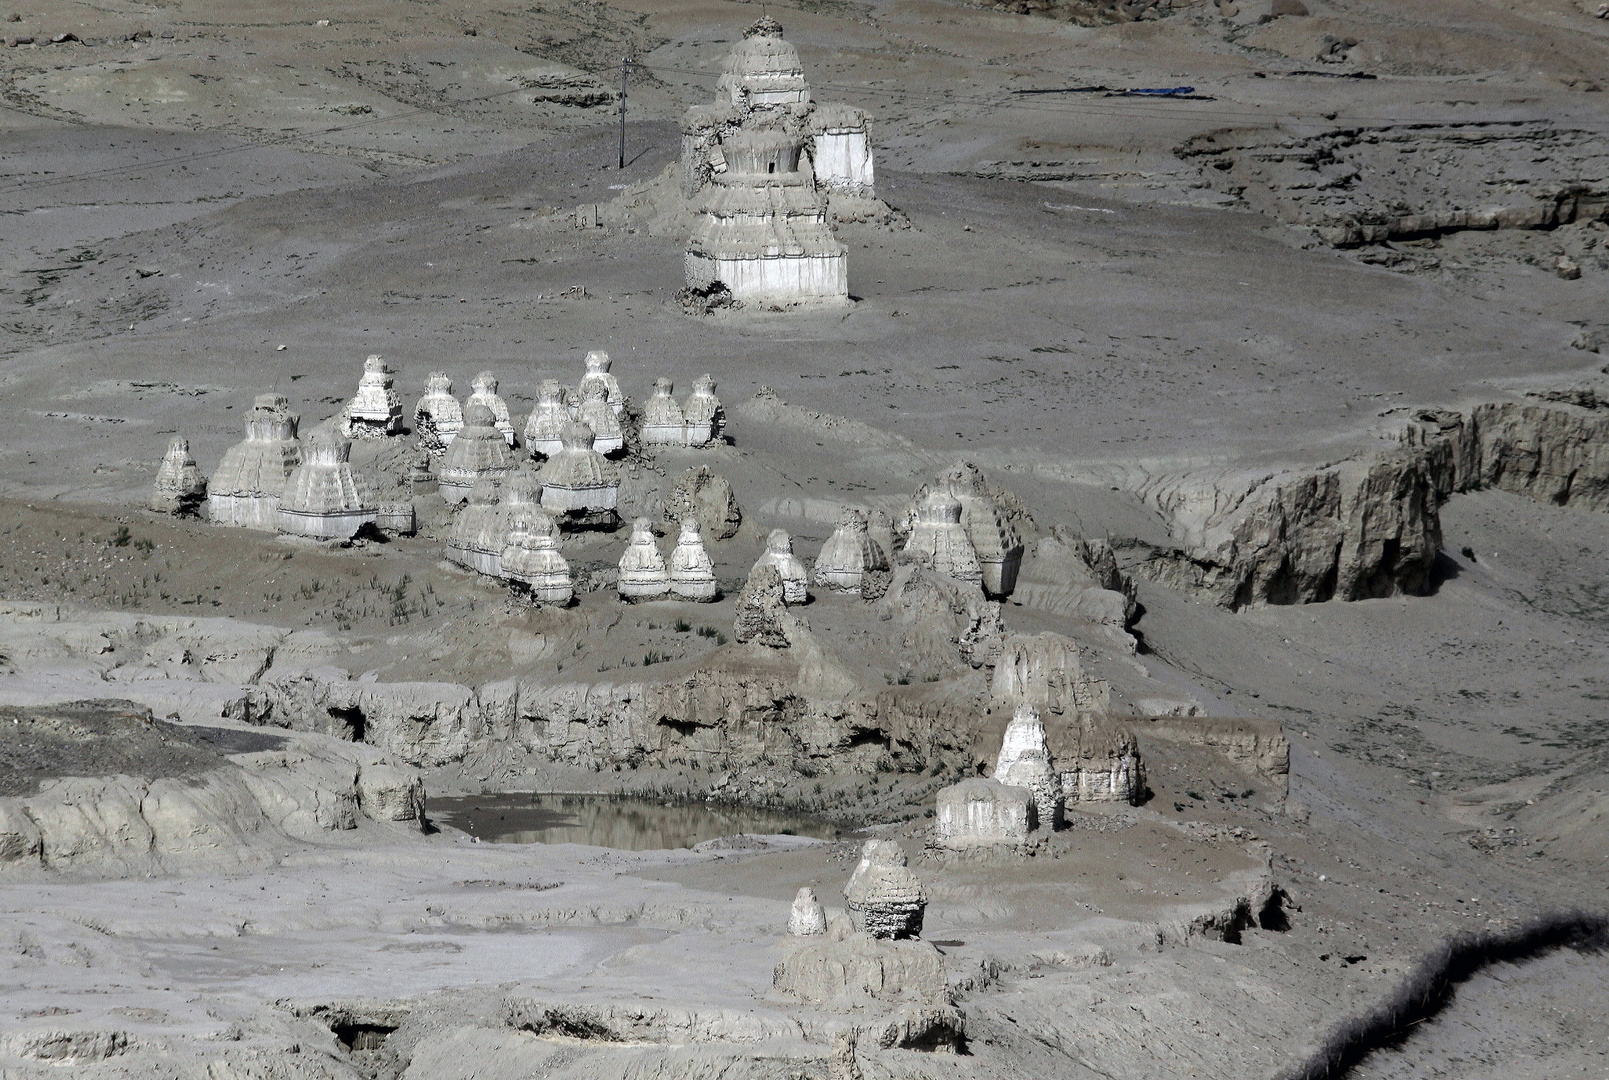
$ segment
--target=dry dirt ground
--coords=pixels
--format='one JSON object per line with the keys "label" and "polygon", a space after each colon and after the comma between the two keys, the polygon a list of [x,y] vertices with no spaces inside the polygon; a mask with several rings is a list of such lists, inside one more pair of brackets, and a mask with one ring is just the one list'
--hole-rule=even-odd
{"label": "dry dirt ground", "polygon": [[[1,30],[0,97],[0,706],[128,697],[203,732],[243,730],[222,715],[266,669],[241,660],[248,637],[375,682],[638,679],[731,656],[732,596],[774,526],[813,556],[840,500],[890,504],[958,455],[980,462],[1047,529],[1168,544],[1171,524],[1145,494],[1153,477],[1318,465],[1375,448],[1412,408],[1481,402],[1532,387],[1602,378],[1609,230],[1588,211],[1534,228],[1453,228],[1445,213],[1605,200],[1607,20],[1568,0],[1306,0],[1309,16],[1271,18],[1260,0],[1094,25],[934,0],[772,3],[817,92],[869,110],[886,222],[841,224],[854,302],[836,310],[685,313],[678,301],[684,223],[656,180],[677,155],[681,109],[709,98],[722,57],[759,8],[741,2],[212,4],[38,2]],[[816,802],[902,841],[931,896],[928,922],[966,1019],[966,1055],[860,1045],[865,1076],[1274,1077],[1302,1061],[1332,1024],[1381,1000],[1419,957],[1452,932],[1507,927],[1543,909],[1604,907],[1609,515],[1496,490],[1453,496],[1440,510],[1444,554],[1430,595],[1226,610],[1191,592],[1140,579],[1139,647],[1034,605],[1005,605],[1008,629],[1072,634],[1124,713],[1158,698],[1282,723],[1292,745],[1288,793],[1212,753],[1141,737],[1152,796],[1139,808],[1085,809],[1033,860],[943,861],[923,848],[936,776],[901,772],[825,776]],[[786,838],[696,852],[493,846],[367,822],[324,838],[265,842],[255,865],[16,873],[0,886],[0,1070],[10,1075],[315,1077],[826,1076],[836,1014],[783,1001],[770,987],[790,898],[804,884],[836,907],[853,848]],[[487,368],[520,419],[544,377],[573,382],[586,349],[607,348],[628,396],[711,372],[733,418],[731,446],[634,462],[623,498],[649,511],[686,466],[707,463],[731,481],[746,521],[710,548],[728,596],[716,605],[624,608],[604,589],[565,612],[510,612],[499,588],[442,562],[446,510],[424,497],[420,536],[332,549],[152,515],[141,507],[168,437],[182,433],[210,472],[258,392],[286,393],[309,429],[349,397],[367,353],[385,354],[410,409],[430,371],[448,370],[460,395]],[[1569,951],[1486,971],[1438,1018],[1360,1066],[1358,1076],[1603,1077],[1603,958]],[[432,792],[541,787],[703,794],[714,776],[648,761],[638,775],[575,769],[496,749],[430,771]],[[0,745],[18,793],[48,776],[145,769],[166,776],[256,745],[198,733],[159,753],[56,752],[18,725]],[[922,680],[856,603],[822,597],[804,615],[857,679]],[[1283,916],[1221,937],[1223,913],[1269,882],[1286,894]],[[1440,214],[1440,224],[1337,248],[1326,228]],[[799,425],[744,424],[741,406],[766,386],[798,409]],[[622,535],[566,540],[573,566],[612,566]],[[621,56],[630,55],[626,169],[616,170],[615,95]],[[1033,91],[1186,85],[1186,100]],[[605,227],[573,229],[575,207],[596,204]],[[514,1023],[545,1008],[586,1022]]]}

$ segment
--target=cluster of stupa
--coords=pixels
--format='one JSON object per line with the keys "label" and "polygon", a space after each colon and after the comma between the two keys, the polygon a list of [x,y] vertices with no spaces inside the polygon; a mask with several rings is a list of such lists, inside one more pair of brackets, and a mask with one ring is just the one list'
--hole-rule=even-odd
{"label": "cluster of stupa", "polygon": [[[204,504],[212,523],[328,539],[349,539],[368,524],[396,534],[413,532],[412,501],[383,502],[350,462],[351,441],[404,436],[403,410],[391,370],[378,354],[366,360],[356,393],[337,416],[302,440],[299,420],[282,394],[259,395],[245,420],[245,438],[227,451],[210,481],[201,473],[184,438],[172,439],[153,486],[149,507],[159,512],[194,515]],[[615,526],[619,471],[610,457],[624,454],[632,420],[606,352],[588,353],[585,373],[574,389],[546,379],[524,428],[524,453],[543,462],[535,481],[536,502],[568,526]],[[469,398],[460,404],[447,374],[433,371],[413,414],[413,433],[428,456],[413,479],[430,479],[449,504],[465,503],[482,480],[498,481],[520,468],[519,438],[493,372],[476,375]],[[637,434],[644,444],[707,447],[724,441],[725,414],[710,376],[704,374],[681,405],[669,397],[671,383],[661,378]],[[524,541],[542,551],[540,538]]]}
{"label": "cluster of stupa", "polygon": [[847,254],[827,223],[829,191],[868,197],[874,196],[873,162],[864,112],[844,105],[816,106],[796,50],[775,20],[766,15],[748,27],[729,55],[712,104],[692,107],[683,117],[681,166],[684,194],[699,207],[701,219],[690,240],[684,262],[689,287],[707,294],[722,285],[736,300],[841,301],[847,299]]}

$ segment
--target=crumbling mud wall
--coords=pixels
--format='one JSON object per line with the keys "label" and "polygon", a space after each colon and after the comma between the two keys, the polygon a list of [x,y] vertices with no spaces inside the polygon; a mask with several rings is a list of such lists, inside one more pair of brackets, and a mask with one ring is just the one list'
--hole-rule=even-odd
{"label": "crumbling mud wall", "polygon": [[961,767],[966,763],[982,695],[951,683],[891,687],[875,694],[815,699],[801,691],[797,672],[748,671],[710,667],[660,681],[539,684],[511,679],[474,688],[448,683],[362,683],[336,668],[319,668],[250,688],[237,707],[238,720],[363,740],[416,766],[434,767],[462,760],[470,754],[518,748],[563,764],[596,769],[647,764],[721,770],[775,764],[807,777],[822,772],[916,771],[940,766]]}
{"label": "crumbling mud wall", "polygon": [[1336,129],[1304,136],[1263,129],[1226,129],[1194,137],[1175,150],[1180,159],[1197,164],[1210,186],[1277,220],[1311,227],[1322,242],[1341,247],[1473,229],[1539,229],[1609,216],[1609,139],[1600,133],[1527,122],[1488,122],[1465,124],[1417,124]]}
{"label": "crumbling mud wall", "polygon": [[1254,473],[1199,473],[1152,478],[1139,492],[1163,514],[1179,544],[1168,549],[1131,539],[1113,541],[1125,568],[1165,585],[1201,591],[1219,605],[1236,610],[1255,603],[1294,604],[1426,593],[1442,541],[1434,455],[1416,446],[1312,469]]}
{"label": "crumbling mud wall", "polygon": [[1405,446],[1427,453],[1437,494],[1443,499],[1455,493],[1494,488],[1516,493],[1544,502],[1599,511],[1609,510],[1609,402],[1590,390],[1561,390],[1532,395],[1540,399],[1535,405],[1515,402],[1481,404],[1466,412],[1436,409],[1418,410],[1401,435]]}

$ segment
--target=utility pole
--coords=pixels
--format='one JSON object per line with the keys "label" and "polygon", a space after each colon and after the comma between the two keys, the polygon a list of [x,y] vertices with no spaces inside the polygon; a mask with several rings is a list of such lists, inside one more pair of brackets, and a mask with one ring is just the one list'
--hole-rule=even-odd
{"label": "utility pole", "polygon": [[626,110],[626,88],[627,72],[631,62],[629,58],[623,57],[621,64],[621,83],[619,112],[620,116],[618,169],[623,170],[625,166]]}

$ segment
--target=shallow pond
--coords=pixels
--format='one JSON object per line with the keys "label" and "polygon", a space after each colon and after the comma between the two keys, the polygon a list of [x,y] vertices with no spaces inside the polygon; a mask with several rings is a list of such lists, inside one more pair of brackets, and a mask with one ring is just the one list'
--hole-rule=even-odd
{"label": "shallow pond", "polygon": [[526,792],[429,798],[428,813],[432,819],[462,830],[486,843],[574,843],[630,850],[686,849],[704,841],[739,834],[788,834],[834,840],[844,834],[844,828],[827,821],[789,812],[696,803],[666,803],[638,798],[580,795],[533,795]]}

